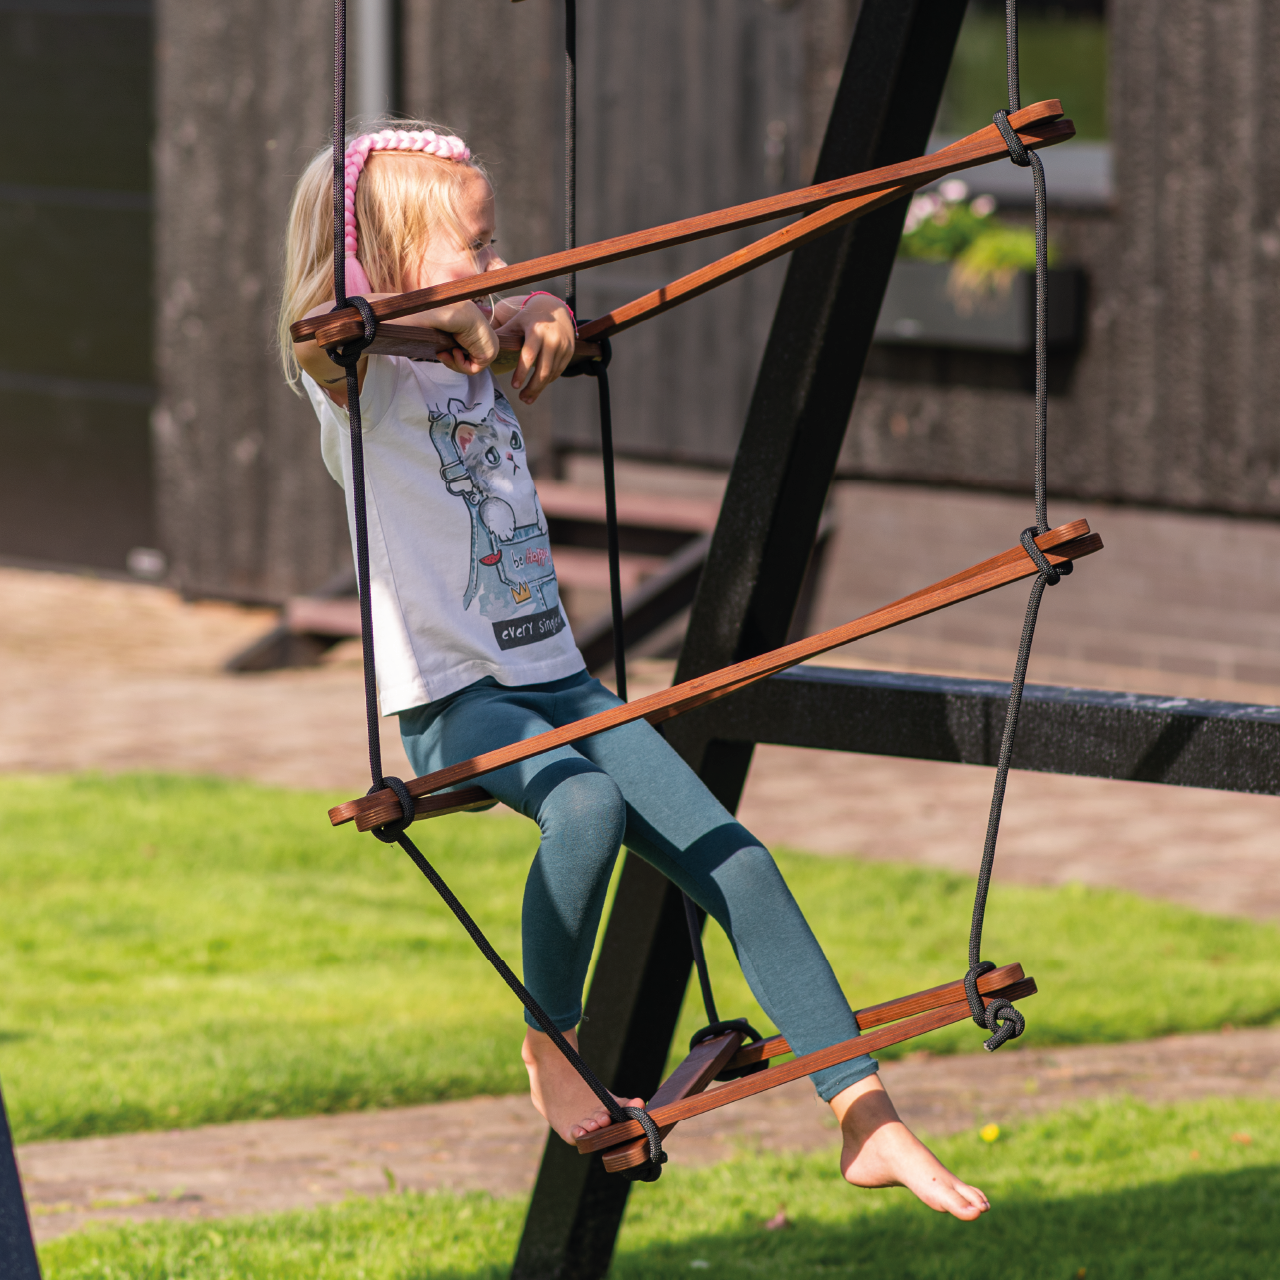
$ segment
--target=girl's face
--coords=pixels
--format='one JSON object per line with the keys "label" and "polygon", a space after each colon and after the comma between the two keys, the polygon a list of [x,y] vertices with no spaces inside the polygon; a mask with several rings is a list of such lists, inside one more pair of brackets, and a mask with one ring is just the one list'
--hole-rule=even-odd
{"label": "girl's face", "polygon": [[488,181],[478,171],[468,168],[462,194],[458,206],[460,220],[468,238],[466,245],[460,245],[446,232],[439,233],[431,240],[412,280],[406,283],[409,289],[427,288],[503,267],[507,264],[499,257],[494,246],[495,208],[494,196]]}

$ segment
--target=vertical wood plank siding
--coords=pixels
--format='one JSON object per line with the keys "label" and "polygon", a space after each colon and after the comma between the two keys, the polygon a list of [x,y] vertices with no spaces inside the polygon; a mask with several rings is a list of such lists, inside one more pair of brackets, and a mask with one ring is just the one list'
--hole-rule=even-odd
{"label": "vertical wood plank siding", "polygon": [[[1051,410],[1051,475],[1059,492],[1087,497],[1236,513],[1280,515],[1280,148],[1274,140],[1280,117],[1280,84],[1270,70],[1280,55],[1280,10],[1256,0],[1119,0],[1110,6],[1115,207],[1110,213],[1053,213],[1050,226],[1068,261],[1084,264],[1090,276],[1087,331],[1080,355],[1056,359]],[[1030,364],[1015,358],[879,349],[868,367],[842,457],[843,474],[1017,489],[1031,485]]]}
{"label": "vertical wood plank siding", "polygon": [[283,384],[274,343],[283,227],[293,182],[330,131],[332,14],[329,4],[297,4],[276,0],[225,0],[215,6],[160,0],[156,4],[158,131],[156,151],[158,406],[153,418],[162,534],[178,585],[193,593],[273,599],[314,586],[350,560],[340,491],[322,466],[314,413]]}

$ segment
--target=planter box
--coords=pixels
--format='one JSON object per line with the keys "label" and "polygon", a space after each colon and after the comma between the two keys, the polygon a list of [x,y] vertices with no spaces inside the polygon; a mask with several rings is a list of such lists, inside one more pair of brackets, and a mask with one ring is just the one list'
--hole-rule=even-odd
{"label": "planter box", "polygon": [[[957,299],[951,286],[952,264],[901,259],[895,263],[876,325],[875,341],[884,344],[956,348],[1006,353],[1028,353],[1034,348],[1034,274],[1018,271],[1006,289],[987,295]],[[1084,288],[1084,273],[1077,269],[1055,269],[1049,271],[1047,321],[1049,346],[1061,348],[1077,346],[1081,337]]]}

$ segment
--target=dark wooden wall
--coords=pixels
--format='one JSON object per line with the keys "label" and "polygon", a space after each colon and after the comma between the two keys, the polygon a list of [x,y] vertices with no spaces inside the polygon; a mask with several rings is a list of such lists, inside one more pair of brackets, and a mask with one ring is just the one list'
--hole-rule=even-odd
{"label": "dark wooden wall", "polygon": [[[579,0],[578,240],[587,242],[799,185],[811,171],[857,7],[853,0],[804,0],[799,5],[761,0]],[[498,197],[500,250],[510,262],[563,244],[562,131],[563,6],[559,0],[471,0],[472,24],[449,22],[450,0],[404,0],[404,109],[455,125],[492,168]],[[618,446],[631,454],[720,463],[732,457],[785,265],[777,263],[619,338],[612,373]],[[746,232],[600,268],[579,276],[579,312],[588,318],[695,268],[752,238]],[[534,444],[593,447],[598,437],[594,392],[578,380],[559,385],[526,417]]]}
{"label": "dark wooden wall", "polygon": [[148,417],[153,394],[151,335],[151,5],[143,0],[85,1],[69,16],[56,6],[13,2],[0,6],[0,111],[5,121],[5,160],[0,179],[0,240],[6,247],[6,302],[0,316],[0,557],[71,563],[124,571],[129,550],[155,541]]}
{"label": "dark wooden wall", "polygon": [[[1280,14],[1244,0],[1116,0],[1112,6],[1116,207],[1103,213],[1054,213],[1053,233],[1091,278],[1084,348],[1054,364],[1052,426],[1054,487],[1083,496],[1220,511],[1280,514],[1280,425],[1272,352],[1280,307],[1280,152],[1272,140],[1280,90],[1266,70],[1280,53]],[[349,557],[338,491],[320,467],[311,412],[281,385],[272,345],[279,238],[292,179],[328,131],[330,5],[231,0],[214,8],[157,0],[157,451],[160,540],[187,590],[271,599],[319,584]],[[580,240],[613,234],[806,181],[857,3],[853,0],[580,0]],[[458,127],[491,166],[499,196],[499,241],[511,261],[561,244],[562,6],[558,0],[467,0],[465,24],[456,0],[401,0],[401,107]],[[859,393],[841,463],[843,474],[1022,491],[1030,481],[1030,367],[1017,357],[878,349]],[[733,455],[782,268],[749,277],[618,339],[613,376],[619,446],[633,454],[726,464]],[[579,307],[588,316],[729,249],[731,236],[582,275]],[[545,467],[552,447],[592,447],[596,431],[590,386],[563,382],[523,418]]]}
{"label": "dark wooden wall", "polygon": [[329,134],[331,111],[332,9],[320,0],[223,0],[216,5],[157,0],[157,234],[157,361],[160,395],[154,418],[161,534],[176,584],[192,593],[270,600],[318,584],[350,560],[340,491],[321,465],[315,416],[283,383],[274,346],[282,233],[294,179]]}
{"label": "dark wooden wall", "polygon": [[[1085,265],[1091,278],[1087,333],[1079,358],[1056,361],[1051,418],[1051,478],[1060,493],[1178,508],[1280,515],[1280,176],[1280,85],[1270,70],[1280,53],[1280,10],[1248,0],[1116,0],[1108,7],[1112,29],[1112,128],[1116,201],[1110,214],[1054,214],[1050,225],[1068,260]],[[844,474],[1025,490],[1031,478],[1030,368],[1014,358],[880,350],[867,369],[842,459]]]}

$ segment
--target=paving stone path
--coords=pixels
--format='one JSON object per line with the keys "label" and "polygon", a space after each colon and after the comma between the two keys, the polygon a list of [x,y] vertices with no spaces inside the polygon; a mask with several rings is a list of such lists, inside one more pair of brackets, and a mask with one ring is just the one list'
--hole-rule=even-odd
{"label": "paving stone path", "polygon": [[[484,1190],[500,1196],[525,1192],[532,1185],[547,1131],[526,1097],[479,1098],[404,1109],[212,1126],[195,1130],[28,1144],[18,1154],[37,1237],[45,1240],[95,1222],[194,1219],[313,1206],[355,1195],[379,1195],[392,1186],[417,1190]],[[921,1054],[883,1066],[883,1076],[907,1123],[935,1137],[994,1121],[1002,1124],[1096,1097],[1128,1095],[1154,1103],[1213,1096],[1280,1097],[1280,1028],[1164,1038],[1152,1042],[942,1057]],[[835,1120],[803,1080],[680,1126],[667,1142],[673,1161],[698,1165],[745,1151],[836,1149]]]}

